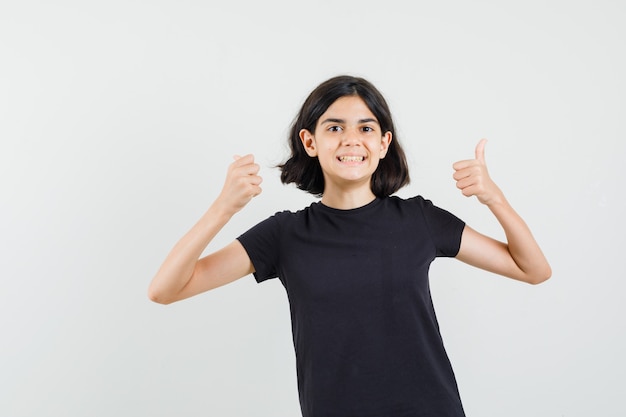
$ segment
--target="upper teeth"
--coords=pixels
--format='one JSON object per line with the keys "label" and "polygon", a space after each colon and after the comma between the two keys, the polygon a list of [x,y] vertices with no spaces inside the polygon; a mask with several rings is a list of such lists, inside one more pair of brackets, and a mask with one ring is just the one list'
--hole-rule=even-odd
{"label": "upper teeth", "polygon": [[339,159],[343,162],[354,162],[363,161],[365,157],[361,156],[341,156]]}

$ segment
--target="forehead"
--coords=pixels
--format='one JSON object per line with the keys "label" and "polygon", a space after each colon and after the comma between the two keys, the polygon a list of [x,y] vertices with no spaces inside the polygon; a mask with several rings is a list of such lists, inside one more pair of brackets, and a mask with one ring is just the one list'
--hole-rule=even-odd
{"label": "forehead", "polygon": [[319,122],[329,118],[335,119],[354,120],[372,119],[377,120],[375,116],[364,101],[360,96],[355,95],[353,96],[344,96],[339,98],[329,106],[325,113],[320,117]]}

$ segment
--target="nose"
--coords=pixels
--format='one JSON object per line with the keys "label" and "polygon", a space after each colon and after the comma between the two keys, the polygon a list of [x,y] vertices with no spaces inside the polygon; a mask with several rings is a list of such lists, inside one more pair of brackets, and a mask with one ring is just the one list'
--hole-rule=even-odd
{"label": "nose", "polygon": [[349,128],[344,131],[344,135],[342,135],[342,141],[345,146],[349,146],[360,145],[360,141],[359,130],[358,128]]}

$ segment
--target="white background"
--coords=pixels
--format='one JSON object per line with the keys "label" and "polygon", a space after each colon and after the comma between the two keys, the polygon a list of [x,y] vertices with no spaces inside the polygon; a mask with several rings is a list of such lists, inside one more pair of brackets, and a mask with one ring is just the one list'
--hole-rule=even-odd
{"label": "white background", "polygon": [[412,183],[399,195],[421,194],[454,213],[480,231],[501,238],[503,234],[487,209],[457,192],[452,177],[451,163],[472,157],[479,138],[488,137],[486,155],[491,174],[532,229],[554,268],[553,279],[539,286],[530,286],[473,269],[454,260],[437,260],[431,270],[432,291],[443,334],[457,377],[468,417],[624,417],[626,365],[624,242],[626,127],[626,5],[619,1],[452,1],[430,2],[368,1],[172,1],[2,1],[0,8],[0,416],[252,416],[290,417],[299,415],[287,300],[278,279],[258,286],[251,277],[171,306],[154,305],[146,297],[147,286],[168,251],[205,210],[219,191],[232,154],[254,153],[262,167],[265,191],[225,227],[210,249],[218,248],[277,210],[302,208],[315,198],[279,182],[276,165],[287,156],[286,132],[302,101],[317,84],[342,72],[368,78],[387,96],[411,165]]}

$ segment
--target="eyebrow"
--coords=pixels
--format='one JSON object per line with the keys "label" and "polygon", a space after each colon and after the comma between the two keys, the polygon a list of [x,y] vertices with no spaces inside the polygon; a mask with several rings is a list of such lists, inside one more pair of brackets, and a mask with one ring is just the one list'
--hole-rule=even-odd
{"label": "eyebrow", "polygon": [[[347,122],[343,119],[332,118],[328,118],[319,123],[321,124],[332,123],[334,123],[345,124]],[[374,123],[379,124],[379,123],[376,119],[372,118],[367,118],[363,119],[359,119],[357,124],[370,123]]]}

